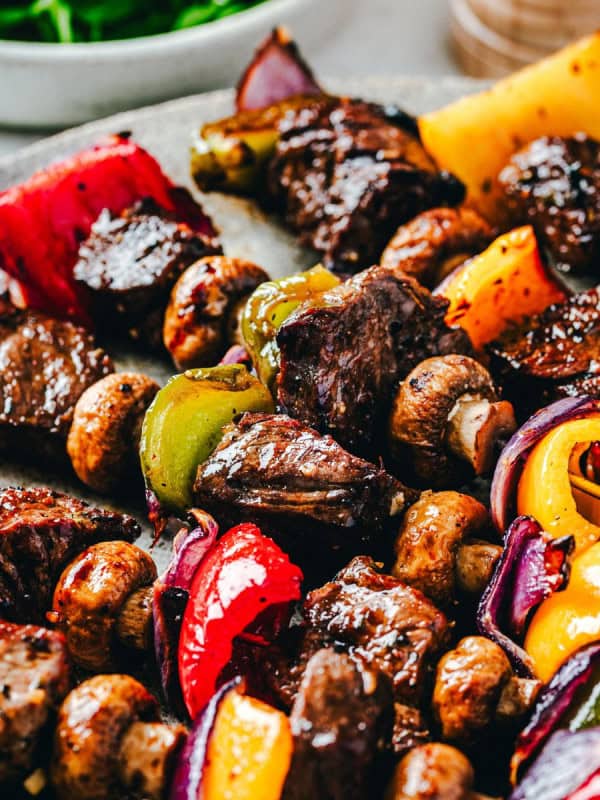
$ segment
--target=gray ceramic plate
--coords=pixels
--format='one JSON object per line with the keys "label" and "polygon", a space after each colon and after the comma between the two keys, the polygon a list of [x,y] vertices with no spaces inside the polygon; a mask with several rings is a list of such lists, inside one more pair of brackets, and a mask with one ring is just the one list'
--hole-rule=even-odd
{"label": "gray ceramic plate", "polygon": [[[187,98],[118,115],[71,130],[35,144],[8,158],[0,159],[0,190],[25,179],[35,171],[58,159],[96,142],[103,134],[127,130],[158,159],[165,171],[177,182],[191,187],[188,171],[188,150],[192,132],[203,123],[232,113],[233,93],[227,90]],[[268,219],[251,203],[217,194],[210,194],[200,198],[221,231],[226,254],[245,257],[263,265],[274,278],[314,263],[314,257],[299,248],[291,237],[276,223]],[[369,79],[352,82],[327,81],[326,85],[333,91],[383,102],[396,103],[416,114],[431,110],[481,87],[481,83],[467,79],[447,78],[437,79],[399,78],[395,79]],[[34,468],[21,468],[5,460],[0,463],[0,485],[47,485],[76,494],[93,503],[111,506],[110,502],[87,491],[73,478],[46,473]],[[116,354],[118,367],[133,367],[164,382],[171,373],[167,365],[161,362]],[[160,568],[168,554],[169,543],[159,543],[153,552]],[[138,508],[123,509],[134,513],[143,520],[141,502]],[[141,544],[150,544],[149,530],[146,526]]]}

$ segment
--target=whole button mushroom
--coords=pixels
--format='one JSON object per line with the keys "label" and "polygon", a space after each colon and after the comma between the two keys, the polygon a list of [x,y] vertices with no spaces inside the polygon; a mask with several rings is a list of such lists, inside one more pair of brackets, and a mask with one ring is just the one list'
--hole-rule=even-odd
{"label": "whole button mushroom", "polygon": [[184,369],[212,365],[218,361],[230,344],[243,344],[239,328],[239,319],[247,298],[261,283],[269,280],[267,273],[254,263],[241,259],[222,256],[209,256],[192,264],[180,277],[173,289],[164,319],[163,334],[164,343],[178,369]]}
{"label": "whole button mushroom", "polygon": [[479,596],[489,581],[495,565],[501,554],[502,547],[477,538],[492,528],[488,513],[484,506],[471,496],[452,491],[436,492],[424,491],[418,501],[406,511],[395,545],[396,561],[391,573],[404,582],[420,590],[438,606],[445,607],[455,602],[459,592]]}
{"label": "whole button mushroom", "polygon": [[152,641],[152,589],[157,576],[156,566],[150,555],[135,545],[122,541],[98,543],[84,551],[64,570],[55,589],[52,610],[48,616],[64,634],[72,661],[87,670],[96,672],[113,669],[119,644],[136,650],[147,651]]}
{"label": "whole button mushroom", "polygon": [[488,223],[473,210],[466,208],[434,208],[419,214],[410,221],[399,228],[383,253],[381,265],[399,270],[415,278],[427,288],[434,288],[455,268],[472,256],[482,252],[492,239],[492,231]]}
{"label": "whole button mushroom", "polygon": [[138,681],[127,675],[116,674],[112,675],[98,675],[82,683],[67,696],[60,709],[54,740],[54,749],[51,770],[51,781],[58,800],[114,800],[118,798],[137,798],[147,800],[161,800],[166,796],[176,755],[185,738],[185,729],[179,725],[166,725],[159,721],[160,710],[157,701]]}
{"label": "whole button mushroom", "polygon": [[156,382],[145,375],[134,373],[114,373],[95,383],[82,394],[75,407],[73,421],[67,441],[67,450],[75,472],[82,482],[100,493],[108,493],[130,483],[140,472],[138,451],[143,419],[146,411],[160,388]]}
{"label": "whole button mushroom", "polygon": [[512,405],[507,401],[499,400],[492,378],[483,366],[468,356],[452,354],[426,359],[414,368],[400,386],[394,401],[389,426],[392,451],[400,461],[409,450],[412,458],[412,468],[417,478],[430,487],[439,488],[459,484],[471,475],[485,475],[493,467],[495,450],[498,443],[512,434],[517,427]]}
{"label": "whole button mushroom", "polygon": [[537,680],[515,677],[508,658],[500,646],[488,639],[480,636],[468,636],[461,640],[455,649],[445,654],[438,664],[433,697],[433,711],[444,739],[464,747],[473,744],[484,731],[497,722],[518,722],[531,707],[541,683]]}
{"label": "whole button mushroom", "polygon": [[484,800],[484,796],[472,792],[474,777],[473,768],[465,755],[452,746],[438,743],[428,743],[414,748],[401,760],[397,766],[391,783],[386,794],[386,800],[477,800]]}

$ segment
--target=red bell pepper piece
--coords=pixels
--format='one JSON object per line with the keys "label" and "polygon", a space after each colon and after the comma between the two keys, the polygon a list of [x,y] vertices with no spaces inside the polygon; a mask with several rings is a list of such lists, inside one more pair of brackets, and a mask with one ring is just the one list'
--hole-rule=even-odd
{"label": "red bell pepper piece", "polygon": [[179,221],[188,223],[198,233],[212,237],[216,234],[210,220],[186,193],[176,188],[151,155],[125,136],[110,136],[92,148],[76,154],[33,175],[29,180],[0,193],[0,267],[21,284],[24,300],[28,305],[58,316],[89,322],[86,292],[73,280],[72,273],[80,243],[89,234],[92,225],[104,207],[117,214],[143,198],[152,197],[160,206],[174,214]]}
{"label": "red bell pepper piece", "polygon": [[[234,640],[241,634],[253,639],[252,623],[259,624],[260,631],[256,638],[274,637],[289,619],[291,604],[301,597],[302,572],[275,543],[252,524],[242,524],[226,532],[201,563],[194,577],[183,619],[179,643],[179,677],[185,703],[192,720],[204,708],[217,688],[221,673],[232,657]],[[269,633],[261,624],[269,616]]]}

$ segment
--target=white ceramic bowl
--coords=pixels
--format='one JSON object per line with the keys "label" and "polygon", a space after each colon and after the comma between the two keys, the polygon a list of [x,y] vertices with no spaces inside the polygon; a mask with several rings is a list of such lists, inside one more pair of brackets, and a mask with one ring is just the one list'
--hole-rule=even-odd
{"label": "white ceramic bowl", "polygon": [[65,45],[0,40],[0,124],[17,127],[50,128],[63,127],[101,117],[116,111],[234,83],[259,42],[276,24],[288,25],[300,44],[312,44],[326,34],[344,7],[344,0],[269,0],[263,4],[214,22],[188,29],[154,36],[108,42]]}

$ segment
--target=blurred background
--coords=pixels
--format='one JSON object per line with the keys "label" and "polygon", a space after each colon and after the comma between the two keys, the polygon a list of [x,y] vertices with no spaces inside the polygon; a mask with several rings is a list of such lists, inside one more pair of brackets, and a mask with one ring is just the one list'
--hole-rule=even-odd
{"label": "blurred background", "polygon": [[[370,75],[420,75],[437,76],[466,74],[480,78],[497,78],[564,45],[569,40],[600,27],[600,0],[316,0],[265,0],[251,10],[225,19],[150,39],[131,39],[114,44],[43,44],[0,41],[0,155],[8,154],[54,130],[117,110],[206,89],[232,85],[257,42],[276,21],[289,23],[310,63],[320,76],[359,77]],[[56,8],[77,5],[56,0]],[[0,3],[0,15],[11,3]],[[211,0],[215,9],[225,0]],[[152,58],[157,58],[156,69],[152,69]],[[184,75],[181,65],[188,65]]]}

